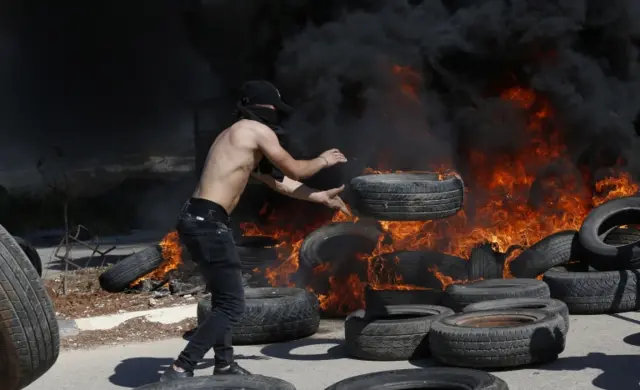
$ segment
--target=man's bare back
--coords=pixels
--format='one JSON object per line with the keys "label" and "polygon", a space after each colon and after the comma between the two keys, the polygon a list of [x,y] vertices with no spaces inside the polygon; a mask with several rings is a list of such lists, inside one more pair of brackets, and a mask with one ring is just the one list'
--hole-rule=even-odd
{"label": "man's bare back", "polygon": [[[312,190],[296,180],[312,176],[322,169],[340,163],[346,162],[346,158],[336,149],[329,150],[312,160],[295,160],[287,151],[282,148],[274,131],[261,123],[253,120],[241,119],[218,135],[209,151],[199,184],[192,197],[207,199],[220,205],[230,214],[235,209],[251,175],[267,184],[275,190],[289,196],[322,204],[348,213],[348,210],[338,195],[344,187],[324,191]],[[281,183],[269,176],[253,172],[265,155],[286,177]]]}

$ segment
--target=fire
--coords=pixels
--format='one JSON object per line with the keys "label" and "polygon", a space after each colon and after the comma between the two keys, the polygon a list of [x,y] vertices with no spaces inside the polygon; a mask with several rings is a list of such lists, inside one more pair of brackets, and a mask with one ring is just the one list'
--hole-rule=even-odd
{"label": "fire", "polygon": [[[381,269],[376,260],[378,256],[401,250],[434,250],[468,259],[471,251],[478,244],[490,243],[494,250],[507,254],[503,277],[510,277],[509,262],[522,252],[518,247],[526,248],[552,233],[570,229],[577,230],[590,210],[608,200],[638,193],[639,187],[626,172],[618,172],[595,183],[593,194],[580,176],[572,173],[576,170],[569,158],[554,117],[553,109],[547,100],[529,89],[514,87],[503,92],[499,98],[528,114],[527,132],[530,142],[515,154],[488,155],[472,150],[468,152],[469,168],[466,186],[465,209],[445,220],[433,221],[378,221],[384,233],[373,252],[360,255],[359,259],[368,263],[367,280],[360,280],[356,274],[340,280],[334,276],[329,277],[330,291],[319,297],[323,309],[345,313],[363,307],[363,286],[368,285],[375,289],[419,289],[419,287],[403,285],[402,279],[388,270]],[[287,285],[287,275],[297,270],[297,251],[308,231],[286,231],[291,238],[283,242],[289,251],[279,267],[268,272],[272,285]],[[402,91],[414,96],[415,84],[416,80],[406,68],[398,66],[392,70],[403,79]],[[430,271],[440,280],[443,288],[454,283],[464,283],[466,280],[454,280],[434,267]],[[442,179],[457,174],[449,167],[440,165],[432,169]],[[410,173],[418,171],[401,171],[382,168],[367,168],[363,174],[375,174],[397,172]],[[552,162],[562,174],[541,175]],[[539,204],[531,204],[530,198],[534,188],[541,191]],[[337,212],[332,221],[355,221]],[[256,232],[269,235],[273,234],[254,226],[244,233]]]}
{"label": "fire", "polygon": [[166,274],[171,271],[178,268],[178,267],[182,262],[182,248],[177,231],[171,231],[161,241],[159,245],[162,251],[163,262],[160,266],[150,273],[139,278],[132,282],[130,286],[133,287],[137,285],[146,279],[163,280]]}

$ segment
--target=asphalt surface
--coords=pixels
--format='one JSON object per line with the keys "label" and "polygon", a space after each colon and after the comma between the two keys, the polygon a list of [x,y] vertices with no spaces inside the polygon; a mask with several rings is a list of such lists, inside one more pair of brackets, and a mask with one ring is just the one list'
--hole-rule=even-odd
{"label": "asphalt surface", "polygon": [[[511,390],[604,389],[615,390],[640,389],[640,312],[612,315],[590,316],[572,316],[566,350],[557,361],[545,365],[493,373],[507,382]],[[319,332],[313,337],[297,341],[266,346],[246,346],[236,347],[237,360],[254,373],[278,377],[291,382],[300,390],[321,390],[338,381],[351,376],[392,369],[424,367],[435,365],[432,361],[402,362],[374,362],[354,360],[346,357],[342,349],[343,330],[341,321],[324,321]],[[27,389],[31,390],[99,390],[133,388],[157,381],[159,373],[167,366],[185,345],[185,341],[180,338],[150,343],[97,348],[89,350],[63,351],[56,365],[46,374]],[[212,363],[208,355],[208,359],[196,375],[211,375]]]}

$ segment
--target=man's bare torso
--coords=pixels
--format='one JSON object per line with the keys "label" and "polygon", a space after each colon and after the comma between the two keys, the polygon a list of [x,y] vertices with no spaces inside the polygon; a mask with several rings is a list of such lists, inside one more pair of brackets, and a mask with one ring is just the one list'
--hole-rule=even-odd
{"label": "man's bare torso", "polygon": [[207,199],[221,205],[230,214],[235,208],[246,186],[251,173],[263,156],[256,141],[256,127],[265,125],[249,120],[240,120],[222,132],[215,140],[209,151],[198,186],[192,197]]}

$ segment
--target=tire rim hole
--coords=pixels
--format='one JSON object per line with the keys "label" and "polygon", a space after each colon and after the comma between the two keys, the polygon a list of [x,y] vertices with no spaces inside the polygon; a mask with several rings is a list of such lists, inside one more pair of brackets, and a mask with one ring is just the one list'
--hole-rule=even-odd
{"label": "tire rim hole", "polygon": [[456,323],[457,325],[465,327],[482,328],[511,327],[535,322],[535,318],[523,315],[503,314],[495,314],[497,315],[492,315],[459,319]]}

